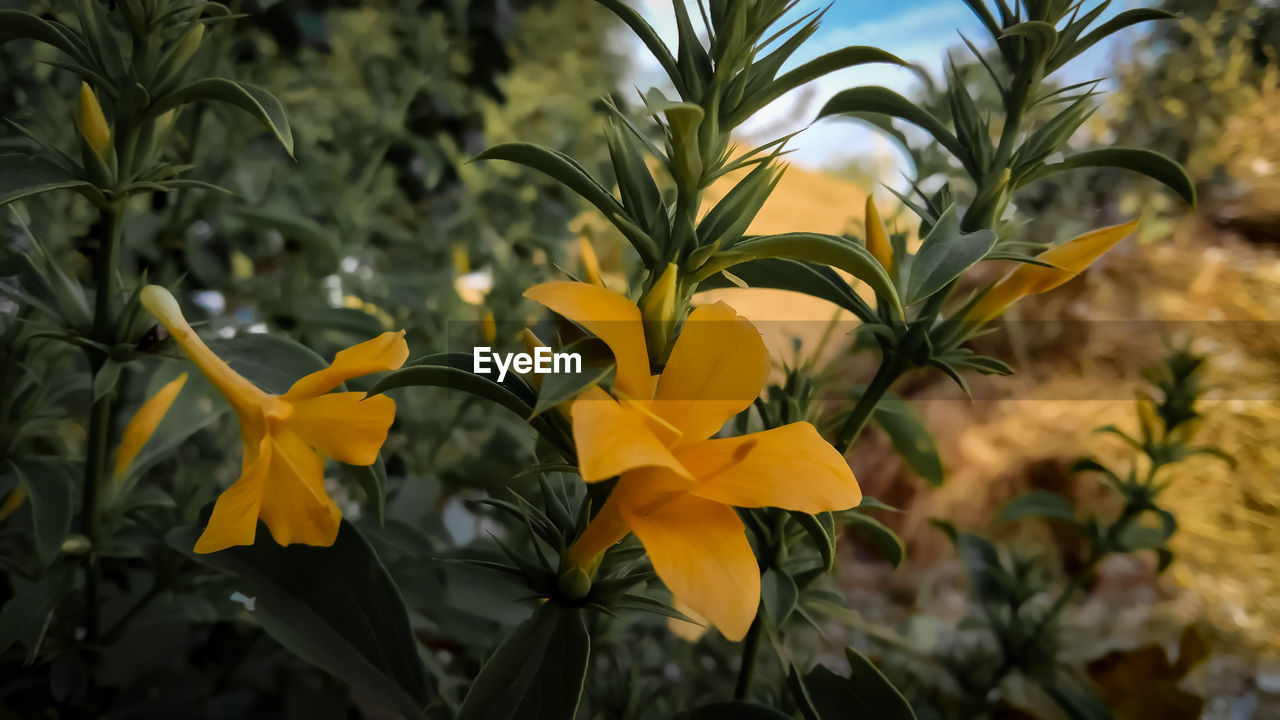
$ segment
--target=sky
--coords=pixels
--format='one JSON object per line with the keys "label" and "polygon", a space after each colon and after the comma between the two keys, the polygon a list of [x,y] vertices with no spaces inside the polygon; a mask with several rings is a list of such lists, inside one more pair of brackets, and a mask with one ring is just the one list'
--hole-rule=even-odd
{"label": "sky", "polygon": [[[818,32],[794,55],[787,68],[848,45],[874,45],[927,69],[938,78],[949,48],[956,48],[957,60],[969,52],[963,48],[958,31],[982,47],[990,47],[990,36],[962,0],[801,0],[794,15],[831,5]],[[918,82],[909,70],[883,65],[866,65],[833,73],[779,99],[741,129],[748,139],[766,141],[805,127],[829,98],[840,90],[861,85],[883,85],[909,96]],[[837,167],[852,157],[870,155],[904,170],[906,163],[889,142],[857,122],[829,119],[811,125],[790,143],[792,161],[813,168]],[[1119,32],[1069,64],[1053,78],[1065,84],[1109,76],[1115,56],[1144,32],[1142,25]],[[674,50],[676,33],[671,0],[637,0],[637,7]],[[639,42],[631,39],[632,83],[643,89],[662,83],[664,75]],[[1099,23],[1126,9],[1155,5],[1152,0],[1112,0]],[[695,0],[687,0],[696,25],[701,24]],[[1085,0],[1089,8],[1097,6],[1095,0]]]}

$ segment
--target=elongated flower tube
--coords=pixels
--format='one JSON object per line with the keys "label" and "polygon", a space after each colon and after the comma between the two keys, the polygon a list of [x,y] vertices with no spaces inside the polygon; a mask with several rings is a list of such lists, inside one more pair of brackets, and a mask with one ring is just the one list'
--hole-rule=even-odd
{"label": "elongated flower tube", "polygon": [[111,131],[104,114],[95,94],[87,83],[82,82],[79,101],[79,115],[78,122],[80,131],[85,140],[96,155],[105,162],[111,139]]}
{"label": "elongated flower tube", "polygon": [[706,619],[731,640],[741,640],[751,623],[760,601],[760,570],[734,506],[752,508],[771,506],[811,513],[851,508],[861,501],[861,490],[843,457],[806,421],[728,439],[711,439],[728,420],[749,406],[765,386],[770,368],[769,354],[757,330],[723,301],[695,309],[688,318],[660,377],[651,377],[640,308],[620,294],[586,283],[558,282],[535,286],[524,294],[595,334],[611,348],[617,361],[613,395],[596,386],[574,399],[570,412],[581,477],[589,483],[620,477],[608,500],[567,553],[570,565],[591,570],[599,554],[633,531],[644,545],[655,570],[678,601]]}
{"label": "elongated flower tube", "polygon": [[254,543],[259,518],[266,524],[277,544],[332,545],[338,532],[341,512],[324,490],[324,457],[354,465],[369,465],[375,462],[395,415],[395,401],[383,395],[367,398],[363,392],[329,392],[350,378],[399,368],[409,356],[403,332],[388,332],[338,353],[329,367],[302,377],[283,395],[268,394],[234,371],[205,345],[183,317],[175,298],[161,286],[144,287],[140,301],[168,330],[181,349],[223,395],[239,419],[244,450],[241,477],[218,498],[208,524],[194,549],[201,554]]}
{"label": "elongated flower tube", "polygon": [[1023,263],[1008,276],[990,288],[967,313],[966,322],[985,323],[996,317],[1017,300],[1025,296],[1049,291],[1071,280],[1136,229],[1140,221],[1134,221],[1095,230],[1053,247],[1037,256],[1038,260],[1054,267]]}

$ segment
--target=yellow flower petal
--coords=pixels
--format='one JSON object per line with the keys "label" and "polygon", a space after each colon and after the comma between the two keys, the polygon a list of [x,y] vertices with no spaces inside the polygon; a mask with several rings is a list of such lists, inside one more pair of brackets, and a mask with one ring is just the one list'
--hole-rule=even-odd
{"label": "yellow flower petal", "polygon": [[687,473],[665,445],[646,425],[643,415],[635,410],[623,407],[600,388],[593,387],[577,398],[571,406],[572,427],[581,475],[585,482],[599,482],[635,468],[655,466],[664,467],[681,476],[688,477]]}
{"label": "yellow flower petal", "polygon": [[146,400],[125,427],[116,455],[114,476],[118,479],[123,477],[142,448],[154,433],[159,424],[170,408],[189,376],[184,373],[166,384],[152,396]]}
{"label": "yellow flower petal", "polygon": [[1136,229],[1140,221],[1135,220],[1128,223],[1095,230],[1046,251],[1036,258],[1056,267],[1047,267],[1023,263],[1014,272],[991,288],[968,313],[966,319],[975,322],[986,322],[1002,313],[1012,303],[1027,295],[1047,292],[1071,280]]}
{"label": "yellow flower petal", "polygon": [[650,397],[652,384],[640,310],[637,306],[622,295],[592,284],[576,282],[552,282],[538,285],[526,290],[524,296],[579,324],[602,340],[613,351],[617,365],[615,388],[628,396],[645,399]]}
{"label": "yellow flower petal", "polygon": [[140,303],[163,324],[183,351],[219,391],[233,408],[243,424],[251,424],[256,416],[260,415],[260,407],[266,396],[264,392],[234,370],[208,348],[186,321],[177,302],[167,290],[160,286],[149,285],[140,292]]}
{"label": "yellow flower petal", "polygon": [[865,223],[866,245],[868,250],[880,263],[886,270],[893,271],[894,260],[892,248],[886,228],[873,201],[873,197],[869,194],[866,201],[865,214]]}
{"label": "yellow flower petal", "polygon": [[287,426],[323,455],[351,465],[369,465],[375,462],[395,417],[396,403],[384,394],[366,398],[363,392],[328,393],[294,402],[294,413]]}
{"label": "yellow flower petal", "polygon": [[194,552],[202,554],[216,552],[233,546],[252,545],[255,540],[259,512],[272,455],[272,445],[269,436],[263,436],[252,460],[246,462],[240,478],[218,497],[205,530],[196,543]]}
{"label": "yellow flower petal", "polygon": [[682,443],[686,444],[706,439],[716,433],[726,421],[751,405],[766,384],[770,368],[768,350],[755,327],[724,302],[696,308],[687,320],[658,383],[656,398],[651,407],[660,416],[683,433]]}
{"label": "yellow flower petal", "polygon": [[589,283],[599,286],[604,285],[601,275],[601,270],[598,258],[589,238],[584,234],[579,234],[578,239],[579,253],[582,263],[585,277]]}
{"label": "yellow flower petal", "polygon": [[270,465],[264,485],[259,512],[275,541],[281,545],[296,543],[319,546],[330,546],[335,541],[341,518],[341,511],[326,493],[324,487],[324,459],[294,432],[287,430],[272,438]]}
{"label": "yellow flower petal", "polygon": [[725,505],[689,495],[680,494],[645,507],[630,509],[624,501],[622,508],[628,524],[644,545],[655,571],[678,601],[709,621],[729,640],[737,641],[744,637],[755,615],[760,599],[760,570],[739,518],[733,509]]}
{"label": "yellow flower petal", "polygon": [[21,507],[24,503],[27,497],[26,489],[20,485],[14,487],[10,492],[2,505],[0,505],[0,522],[4,521]]}
{"label": "yellow flower petal", "polygon": [[384,333],[372,339],[338,352],[329,368],[309,374],[297,381],[283,397],[292,402],[326,393],[351,378],[400,368],[408,357],[408,348],[402,331]]}
{"label": "yellow flower petal", "polygon": [[677,455],[683,465],[694,475],[697,482],[688,492],[703,498],[739,507],[774,507],[811,513],[844,510],[859,505],[863,495],[845,459],[808,422],[799,422],[773,429],[733,438],[708,440],[679,451]]}

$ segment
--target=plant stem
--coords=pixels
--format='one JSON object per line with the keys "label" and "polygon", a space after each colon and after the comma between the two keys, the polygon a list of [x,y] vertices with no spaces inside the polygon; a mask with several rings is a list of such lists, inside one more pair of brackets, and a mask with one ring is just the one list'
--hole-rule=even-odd
{"label": "plant stem", "polygon": [[[82,502],[81,531],[90,542],[90,551],[86,553],[85,602],[85,620],[86,638],[90,643],[96,640],[98,633],[98,572],[97,559],[100,530],[99,502],[101,489],[105,482],[109,434],[115,393],[108,391],[92,403],[90,410]],[[102,211],[100,240],[95,268],[96,290],[93,335],[95,341],[109,347],[115,345],[116,285],[123,207],[119,202]],[[88,352],[94,387],[109,358],[105,353],[95,349]]]}
{"label": "plant stem", "polygon": [[744,700],[748,696],[753,679],[758,653],[758,648],[763,627],[762,609],[758,608],[756,615],[743,641],[741,661],[734,694],[734,700]]}
{"label": "plant stem", "polygon": [[894,354],[886,354],[871,382],[863,393],[840,429],[833,446],[843,455],[858,437],[870,418],[877,405],[892,385],[901,375],[904,370]]}

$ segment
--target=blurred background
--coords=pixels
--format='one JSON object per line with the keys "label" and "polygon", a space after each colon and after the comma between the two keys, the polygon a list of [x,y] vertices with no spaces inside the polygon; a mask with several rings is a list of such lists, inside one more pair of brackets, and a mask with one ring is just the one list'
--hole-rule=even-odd
{"label": "blurred background", "polygon": [[[1100,142],[1152,148],[1183,162],[1199,187],[1201,205],[1192,212],[1154,183],[1106,170],[1061,175],[1015,200],[1027,236],[1050,243],[1136,216],[1144,219],[1139,233],[1068,287],[1023,302],[983,344],[1019,370],[1014,377],[975,381],[972,403],[942,377],[907,378],[897,391],[914,402],[935,435],[947,483],[930,489],[875,430],[849,453],[864,491],[900,509],[877,516],[905,539],[908,560],[896,571],[857,536],[844,539],[839,581],[851,610],[831,618],[830,646],[894,639],[885,655],[890,675],[921,672],[905,658],[947,645],[967,611],[962,573],[945,538],[926,522],[939,515],[965,527],[985,527],[1006,500],[1032,487],[1060,492],[1083,502],[1107,502],[1094,484],[1067,471],[1078,456],[1121,457],[1124,447],[1091,433],[1099,425],[1131,426],[1141,371],[1183,341],[1210,357],[1204,438],[1235,456],[1236,468],[1208,459],[1184,463],[1166,501],[1179,520],[1174,567],[1157,579],[1153,557],[1108,564],[1074,615],[1096,631],[1074,639],[1071,655],[1083,660],[1172,640],[1193,625],[1213,651],[1187,678],[1137,673],[1153,694],[1177,687],[1204,700],[1204,718],[1280,718],[1280,279],[1280,4],[1267,0],[1165,0],[1184,20],[1132,27],[1088,52],[1059,81],[1064,84],[1099,80],[1100,108],[1072,142],[1078,150]],[[623,289],[633,261],[624,243],[561,186],[512,164],[467,162],[487,145],[514,140],[545,143],[607,178],[603,96],[627,106],[660,77],[634,40],[591,0],[246,0],[230,3],[246,17],[219,29],[202,61],[275,92],[287,107],[297,140],[296,163],[250,120],[229,110],[200,108],[179,118],[184,160],[197,166],[192,175],[233,189],[238,198],[207,191],[161,196],[126,229],[126,262],[182,293],[194,316],[223,338],[266,331],[288,333],[324,356],[385,329],[405,327],[414,356],[481,344],[485,313],[495,315],[501,346],[539,314],[519,297],[525,287],[578,264],[578,237],[591,239],[612,287]],[[873,192],[890,222],[913,229],[885,187],[905,188],[907,178],[944,179],[956,171],[941,153],[910,132],[898,138],[850,121],[810,122],[834,92],[859,84],[884,84],[948,116],[947,102],[936,87],[950,51],[980,30],[960,0],[835,0],[822,30],[795,62],[850,44],[876,44],[918,65],[918,71],[865,69],[836,73],[771,105],[747,126],[746,143],[796,131],[789,170],[752,228],[862,234],[863,202]],[[468,657],[524,614],[507,589],[452,569],[412,562],[423,544],[443,551],[481,538],[489,520],[464,501],[507,486],[529,456],[530,433],[521,423],[490,408],[423,392],[400,396],[401,414],[385,451],[392,490],[388,525],[373,538],[413,607],[444,597],[414,622],[442,666],[474,669],[484,656]],[[70,148],[76,82],[26,43],[0,48],[0,114]],[[86,272],[77,248],[96,216],[74,195],[47,194],[0,218],[8,244],[0,252],[0,275],[10,275],[25,236],[35,236],[66,265]],[[796,338],[810,348],[822,333],[831,309],[784,293],[738,289],[716,291],[764,328],[781,359]],[[236,470],[214,439],[235,431],[228,418],[206,418],[211,427],[158,468],[201,467],[224,480]],[[125,663],[168,673],[165,638],[151,637]],[[823,355],[843,378],[865,383],[869,368],[845,361],[843,332]],[[246,632],[212,625],[190,631],[189,645],[222,647]],[[952,52],[980,104],[995,93],[966,53]],[[669,38],[672,10],[663,0],[643,0],[636,5]],[[300,694],[314,693],[316,679],[277,652],[263,660],[297,672]],[[304,713],[308,701],[279,689],[281,706]],[[44,2],[0,0],[1,8],[40,8]],[[1027,543],[1062,543],[1047,533],[1028,533]],[[348,515],[358,513],[359,489],[350,487]],[[1106,15],[1138,5],[1114,1]]]}

